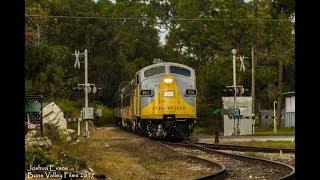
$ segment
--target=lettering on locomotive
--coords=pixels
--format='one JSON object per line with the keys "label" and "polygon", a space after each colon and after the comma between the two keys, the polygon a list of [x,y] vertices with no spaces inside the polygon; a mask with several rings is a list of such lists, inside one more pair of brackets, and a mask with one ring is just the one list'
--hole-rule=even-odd
{"label": "lettering on locomotive", "polygon": [[161,107],[153,107],[153,110],[185,110],[185,107],[183,106],[167,106],[163,107],[159,106]]}

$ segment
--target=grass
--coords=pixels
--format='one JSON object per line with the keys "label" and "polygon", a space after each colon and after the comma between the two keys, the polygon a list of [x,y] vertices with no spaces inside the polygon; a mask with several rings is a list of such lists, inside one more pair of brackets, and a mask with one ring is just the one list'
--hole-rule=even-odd
{"label": "grass", "polygon": [[194,135],[201,134],[209,134],[209,132],[208,128],[196,127],[194,130]]}
{"label": "grass", "polygon": [[260,136],[265,136],[278,135],[282,135],[284,136],[289,135],[287,136],[291,135],[295,135],[295,129],[293,128],[282,128],[278,129],[278,133],[276,134],[274,134],[273,128],[256,128],[255,130],[255,134],[253,135]]}
{"label": "grass", "polygon": [[295,148],[295,142],[287,141],[229,141],[222,144],[236,145],[243,146],[246,146],[260,147],[273,148]]}
{"label": "grass", "polygon": [[216,133],[216,131],[217,127],[213,124],[207,124],[206,126],[202,126],[196,125],[194,129],[194,135],[203,134],[209,134],[211,135]]}
{"label": "grass", "polygon": [[[104,174],[113,179],[185,179],[188,177],[197,177],[206,173],[205,169],[211,168],[201,163],[188,162],[191,160],[181,154],[173,152],[170,150],[146,140],[131,140],[129,139],[137,136],[122,130],[114,129],[109,130],[97,129],[92,133],[92,139],[81,141],[75,144],[70,144],[67,149],[69,154],[76,155],[77,157],[81,157],[85,160],[87,165],[95,170],[99,174]],[[128,137],[128,139],[113,139],[110,137]],[[195,164],[201,169],[194,169]]]}
{"label": "grass", "polygon": [[[273,128],[262,128],[256,127],[255,130],[254,136],[290,136],[295,135],[295,128],[282,128],[278,129],[278,133],[276,134],[274,134]],[[215,127],[213,126],[202,127],[196,126],[194,130],[194,135],[203,134],[208,134],[213,135],[215,132]]]}
{"label": "grass", "polygon": [[57,165],[61,167],[68,167],[68,170],[75,171],[86,168],[87,164],[86,160],[70,152],[69,148],[72,141],[67,141],[66,136],[61,133],[54,125],[46,125],[45,128],[44,134],[51,140],[52,144],[50,149],[44,149],[40,147],[33,147],[27,146],[25,151],[26,153],[25,163],[27,167],[30,165],[37,166],[39,165],[44,167],[48,165]]}
{"label": "grass", "polygon": [[[71,121],[67,122],[67,128],[70,129],[75,130],[77,133],[78,127],[78,121]],[[82,121],[80,123],[80,128],[81,132],[84,131],[85,127],[85,123],[86,122]]]}

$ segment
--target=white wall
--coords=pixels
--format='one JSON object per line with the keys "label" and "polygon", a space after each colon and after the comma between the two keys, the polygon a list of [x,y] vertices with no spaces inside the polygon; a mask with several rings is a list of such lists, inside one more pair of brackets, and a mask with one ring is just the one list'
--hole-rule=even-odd
{"label": "white wall", "polygon": [[285,100],[285,112],[295,112],[295,96],[290,96],[292,97],[286,97]]}

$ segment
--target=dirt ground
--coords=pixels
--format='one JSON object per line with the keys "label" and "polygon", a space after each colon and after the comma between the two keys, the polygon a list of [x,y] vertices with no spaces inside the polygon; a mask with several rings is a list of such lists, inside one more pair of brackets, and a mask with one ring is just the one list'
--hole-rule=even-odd
{"label": "dirt ground", "polygon": [[216,169],[208,164],[196,161],[180,153],[175,152],[169,149],[155,143],[146,138],[140,136],[126,131],[122,129],[111,127],[107,127],[103,128],[93,128],[91,135],[91,139],[81,141],[71,146],[69,151],[80,156],[86,160],[89,167],[93,169],[97,173],[106,175],[110,179],[193,179],[197,177],[204,176],[214,172]]}

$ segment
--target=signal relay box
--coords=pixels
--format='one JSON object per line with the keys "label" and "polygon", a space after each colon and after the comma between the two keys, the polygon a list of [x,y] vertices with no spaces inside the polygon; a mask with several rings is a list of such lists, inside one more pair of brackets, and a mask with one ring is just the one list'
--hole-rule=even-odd
{"label": "signal relay box", "polygon": [[83,108],[82,111],[82,119],[85,120],[93,120],[94,118],[94,108],[92,107],[86,107],[88,108]]}

